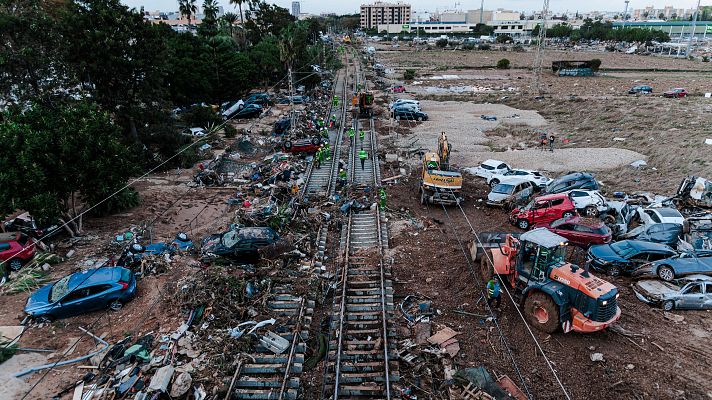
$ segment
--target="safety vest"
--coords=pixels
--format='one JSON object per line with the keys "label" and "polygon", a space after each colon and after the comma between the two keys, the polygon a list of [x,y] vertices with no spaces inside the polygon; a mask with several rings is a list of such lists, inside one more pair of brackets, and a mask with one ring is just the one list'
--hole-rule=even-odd
{"label": "safety vest", "polygon": [[353,138],[355,134],[355,132],[353,128],[349,129],[348,133],[349,137]]}
{"label": "safety vest", "polygon": [[379,192],[379,196],[381,200],[386,200],[386,193],[384,189],[381,189]]}
{"label": "safety vest", "polygon": [[365,133],[362,129],[359,133],[359,136],[362,141],[365,137]]}
{"label": "safety vest", "polygon": [[360,159],[363,160],[367,159],[368,156],[366,151],[364,150],[360,150],[358,154]]}

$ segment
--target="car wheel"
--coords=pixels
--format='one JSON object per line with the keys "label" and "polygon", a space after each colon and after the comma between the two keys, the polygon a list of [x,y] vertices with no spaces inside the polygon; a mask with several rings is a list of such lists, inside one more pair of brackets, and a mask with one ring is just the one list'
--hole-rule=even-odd
{"label": "car wheel", "polygon": [[527,230],[529,229],[530,223],[525,219],[519,219],[517,223],[517,225],[520,229]]}
{"label": "car wheel", "polygon": [[53,322],[55,318],[50,315],[43,315],[35,318],[34,319],[37,323],[44,324],[48,324]]}
{"label": "car wheel", "polygon": [[494,179],[492,180],[491,180],[489,185],[492,189],[493,188],[498,184],[499,184],[499,180],[498,179]]}
{"label": "car wheel", "polygon": [[574,213],[570,211],[567,211],[562,214],[562,218],[569,218],[573,216],[574,214]]}
{"label": "car wheel", "polygon": [[596,206],[590,205],[585,208],[584,211],[585,216],[590,217],[597,217],[599,213],[599,211]]}
{"label": "car wheel", "polygon": [[10,260],[9,265],[10,269],[15,272],[20,270],[21,269],[23,264],[21,260],[17,258],[13,258],[15,259]]}
{"label": "car wheel", "polygon": [[621,271],[620,267],[616,266],[611,266],[606,269],[607,276],[608,275],[614,277],[620,276],[621,272]]}
{"label": "car wheel", "polygon": [[291,149],[293,145],[291,141],[286,141],[284,145],[284,148],[287,150]]}
{"label": "car wheel", "polygon": [[667,300],[662,303],[662,309],[665,311],[670,311],[674,309],[674,302],[671,300]]}
{"label": "car wheel", "polygon": [[123,303],[119,300],[115,300],[110,303],[109,304],[109,308],[113,311],[118,311],[122,309],[123,305]]}
{"label": "car wheel", "polygon": [[673,280],[675,276],[674,270],[669,266],[662,266],[658,269],[657,273],[660,278],[661,279],[665,281],[669,282]]}
{"label": "car wheel", "polygon": [[398,115],[394,118],[398,121],[402,120],[401,119],[401,116],[399,115]]}
{"label": "car wheel", "polygon": [[420,115],[417,119],[417,121],[422,122],[423,121],[423,117],[420,117]]}

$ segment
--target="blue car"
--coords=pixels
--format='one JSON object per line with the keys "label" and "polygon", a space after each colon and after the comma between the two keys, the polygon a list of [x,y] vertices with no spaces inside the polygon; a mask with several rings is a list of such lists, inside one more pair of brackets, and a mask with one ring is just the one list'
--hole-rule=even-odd
{"label": "blue car", "polygon": [[136,290],[136,279],[133,272],[125,268],[119,267],[99,267],[65,276],[57,282],[49,284],[37,290],[29,297],[24,311],[35,320],[45,322],[107,308],[116,311],[120,310],[125,303],[134,298]]}

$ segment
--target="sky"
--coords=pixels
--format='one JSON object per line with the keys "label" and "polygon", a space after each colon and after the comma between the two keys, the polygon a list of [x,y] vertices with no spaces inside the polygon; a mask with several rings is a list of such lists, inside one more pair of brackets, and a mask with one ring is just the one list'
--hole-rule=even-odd
{"label": "sky", "polygon": [[[550,0],[550,10],[557,12],[568,11],[572,12],[579,11],[585,12],[594,10],[603,11],[623,11],[625,5],[623,0],[600,0],[583,2],[570,0]],[[358,13],[360,3],[372,3],[376,0],[361,1],[357,0],[303,0],[301,4],[301,12],[317,14],[324,12],[331,12],[339,14]],[[480,9],[480,0],[411,0],[406,2],[412,5],[413,10],[418,12],[451,9],[456,8],[465,10],[472,9]],[[484,6],[485,10],[501,8],[522,11],[540,10],[544,0],[484,0]],[[173,11],[178,9],[177,0],[122,0],[122,2],[130,7],[138,8],[143,5],[146,11]],[[670,5],[676,8],[694,8],[697,0],[630,0],[629,10],[651,5],[660,8]],[[291,10],[291,0],[267,1]],[[227,10],[231,10],[235,7],[230,5],[228,0],[217,0]],[[712,0],[703,0],[700,5],[712,5]],[[202,0],[197,0],[198,4],[202,4]]]}

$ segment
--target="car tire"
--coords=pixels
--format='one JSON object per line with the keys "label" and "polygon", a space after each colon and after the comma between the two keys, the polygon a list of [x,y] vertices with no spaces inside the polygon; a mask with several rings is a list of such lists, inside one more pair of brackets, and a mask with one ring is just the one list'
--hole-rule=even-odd
{"label": "car tire", "polygon": [[621,271],[622,272],[620,267],[614,265],[607,268],[606,269],[606,274],[609,276],[616,277],[621,275]]}
{"label": "car tire", "polygon": [[498,179],[494,179],[492,180],[491,180],[489,185],[490,187],[491,188],[495,188],[493,187],[500,183]]}
{"label": "car tire", "polygon": [[417,117],[417,121],[420,122],[424,121],[423,120],[423,117],[419,117],[421,116]]}
{"label": "car tire", "polygon": [[551,334],[558,330],[559,326],[559,309],[550,296],[540,292],[527,296],[524,306],[527,318],[531,324],[541,331]]}
{"label": "car tire", "polygon": [[675,275],[674,270],[669,266],[665,265],[658,267],[657,273],[658,277],[664,281],[668,282],[672,281],[675,277]]}
{"label": "car tire", "polygon": [[674,308],[674,302],[671,300],[667,300],[662,303],[661,308],[665,311],[672,311]]}
{"label": "car tire", "polygon": [[287,150],[291,149],[293,145],[291,141],[286,141],[284,145],[284,148]]}
{"label": "car tire", "polygon": [[41,324],[47,324],[52,323],[55,319],[53,316],[49,315],[44,315],[34,318],[34,321]]}
{"label": "car tire", "polygon": [[585,216],[590,217],[596,217],[599,215],[599,211],[597,207],[592,205],[585,207],[584,212]]}
{"label": "car tire", "polygon": [[569,218],[573,216],[574,214],[574,213],[570,211],[567,211],[562,214],[562,218]]}
{"label": "car tire", "polygon": [[525,219],[520,219],[517,221],[517,225],[520,229],[527,230],[529,229],[530,225],[529,221],[528,221]]}
{"label": "car tire", "polygon": [[320,145],[320,139],[316,137],[313,137],[311,140],[312,145]]}
{"label": "car tire", "polygon": [[22,268],[23,264],[22,260],[21,260],[17,258],[13,258],[8,263],[11,270],[15,272],[19,271]]}
{"label": "car tire", "polygon": [[398,121],[402,120],[401,119],[401,117],[402,116],[399,115],[395,116],[395,119]]}
{"label": "car tire", "polygon": [[116,312],[121,310],[123,306],[123,303],[119,300],[118,299],[109,303],[108,306],[109,309]]}

